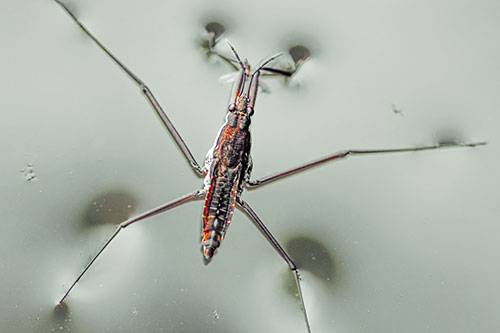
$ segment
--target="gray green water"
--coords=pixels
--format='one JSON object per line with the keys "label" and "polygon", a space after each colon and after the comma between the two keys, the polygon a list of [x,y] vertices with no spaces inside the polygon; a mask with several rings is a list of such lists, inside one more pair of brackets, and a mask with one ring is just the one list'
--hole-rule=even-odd
{"label": "gray green water", "polygon": [[[345,148],[370,148],[430,144],[442,139],[488,140],[488,147],[354,158],[315,169],[244,194],[278,239],[284,244],[302,269],[303,289],[313,332],[498,332],[499,265],[498,147],[500,111],[500,4],[496,1],[365,1],[361,2],[323,1],[145,1],[70,1],[80,19],[117,55],[149,85],[199,161],[203,160],[223,119],[230,87],[217,79],[230,71],[226,64],[206,60],[197,44],[205,23],[214,19],[227,24],[227,37],[252,64],[299,42],[309,47],[313,55],[288,86],[277,80],[267,80],[271,94],[259,94],[253,124],[254,177],[260,176]],[[63,311],[54,312],[55,301],[114,229],[112,224],[202,186],[136,87],[77,27],[54,1],[1,1],[0,6],[1,75],[0,84],[0,272],[0,332],[68,331],[79,332],[305,332],[301,310],[293,295],[293,281],[285,265],[241,212],[236,213],[223,245],[211,264],[204,266],[199,244],[202,202],[194,202],[123,231],[75,289]],[[403,111],[403,115],[393,113],[392,104]]]}

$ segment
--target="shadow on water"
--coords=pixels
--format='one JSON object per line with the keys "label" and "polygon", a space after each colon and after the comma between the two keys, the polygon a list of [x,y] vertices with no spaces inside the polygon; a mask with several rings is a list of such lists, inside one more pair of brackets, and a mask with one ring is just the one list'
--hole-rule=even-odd
{"label": "shadow on water", "polygon": [[[313,275],[324,287],[330,289],[337,285],[340,280],[339,271],[337,268],[337,261],[334,252],[321,241],[319,237],[305,234],[300,234],[289,238],[283,245],[288,254],[294,261],[301,272],[306,272]],[[287,274],[284,281],[284,285],[288,293],[296,297],[296,290],[294,278],[292,274]]]}
{"label": "shadow on water", "polygon": [[44,331],[50,332],[51,331],[73,331],[71,313],[67,304],[63,303],[55,306],[50,315],[50,319],[46,323],[47,326]]}
{"label": "shadow on water", "polygon": [[467,142],[469,141],[465,139],[464,139],[462,135],[457,131],[452,129],[447,129],[445,128],[436,133],[435,136],[438,144],[443,145],[450,145],[458,143]]}
{"label": "shadow on water", "polygon": [[131,215],[137,205],[137,199],[130,191],[122,189],[109,189],[101,193],[96,194],[82,207],[81,220],[80,218],[82,228],[90,228],[105,224],[118,224],[128,219]]}
{"label": "shadow on water", "polygon": [[296,45],[289,48],[288,52],[296,65],[299,63],[303,62],[309,58],[310,58],[311,54],[310,50],[306,47],[302,45]]}
{"label": "shadow on water", "polygon": [[216,21],[211,21],[213,22],[210,22],[205,25],[205,29],[209,34],[213,34],[214,38],[216,39],[220,38],[225,31],[225,29],[224,25]]}
{"label": "shadow on water", "polygon": [[[224,35],[227,31],[226,24],[221,22],[228,21],[225,19],[219,20],[206,20],[203,24],[203,32],[199,43],[201,47],[205,52],[207,58],[215,54],[221,54],[216,48],[220,41],[224,39]],[[278,71],[271,71],[267,74],[275,75],[278,73],[284,77],[286,83],[288,79],[294,75],[301,65],[311,57],[311,50],[296,39],[292,39],[287,42],[287,53],[289,57],[293,62],[293,65],[287,65],[282,68],[278,68]],[[226,54],[224,60],[237,69],[231,59],[235,58],[230,54]],[[263,91],[267,90],[262,87]]]}

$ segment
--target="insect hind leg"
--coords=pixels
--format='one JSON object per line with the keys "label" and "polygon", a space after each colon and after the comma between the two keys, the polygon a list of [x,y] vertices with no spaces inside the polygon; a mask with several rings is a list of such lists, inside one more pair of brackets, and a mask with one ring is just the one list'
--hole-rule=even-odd
{"label": "insect hind leg", "polygon": [[306,327],[308,332],[310,333],[311,331],[308,317],[302,292],[301,284],[300,282],[301,280],[299,271],[296,265],[282,247],[255,212],[250,206],[250,205],[240,198],[238,198],[237,202],[250,217],[252,221],[273,248],[287,264],[294,275],[298,295],[300,299],[305,321]]}

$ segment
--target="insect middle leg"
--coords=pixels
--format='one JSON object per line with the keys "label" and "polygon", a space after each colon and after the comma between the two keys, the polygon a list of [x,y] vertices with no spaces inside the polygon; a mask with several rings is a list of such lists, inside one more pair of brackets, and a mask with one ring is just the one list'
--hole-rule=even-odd
{"label": "insect middle leg", "polygon": [[305,305],[300,282],[300,275],[296,265],[282,247],[255,212],[250,206],[250,205],[240,198],[237,198],[237,202],[243,209],[251,217],[252,221],[273,248],[287,264],[294,275],[295,280],[297,289],[304,315],[306,325],[308,332],[311,332],[310,326]]}
{"label": "insect middle leg", "polygon": [[300,165],[293,168],[289,169],[266,176],[260,179],[247,181],[246,184],[249,187],[254,187],[266,184],[273,181],[307,169],[333,160],[345,158],[352,155],[370,155],[382,153],[390,153],[405,152],[429,150],[438,149],[458,147],[473,147],[481,145],[486,145],[486,142],[477,142],[473,143],[443,143],[434,145],[413,147],[404,148],[388,149],[360,150],[353,149],[340,151],[335,153]]}
{"label": "insect middle leg", "polygon": [[69,9],[68,7],[59,0],[53,0],[57,3],[67,12],[74,21],[83,31],[90,38],[126,73],[128,77],[132,79],[140,88],[142,92],[148,100],[161,121],[167,129],[174,139],[195,172],[200,176],[204,174],[203,168],[199,165],[181,136],[172,123],[147,85],[127,67],[102,44],[75,16]]}
{"label": "insect middle leg", "polygon": [[131,218],[119,224],[115,231],[108,239],[105,243],[96,254],[85,267],[82,272],[78,275],[76,279],[71,285],[66,292],[59,302],[59,304],[63,303],[66,298],[74,287],[100,255],[111,242],[118,234],[121,230],[136,222],[138,222],[181,205],[193,199],[199,198],[205,194],[205,190],[197,190],[157,207],[143,213],[137,216]]}

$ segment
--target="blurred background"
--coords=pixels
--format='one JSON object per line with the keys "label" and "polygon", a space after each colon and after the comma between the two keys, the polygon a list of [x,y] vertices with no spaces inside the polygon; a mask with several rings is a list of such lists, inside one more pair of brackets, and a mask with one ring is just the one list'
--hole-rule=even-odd
{"label": "blurred background", "polygon": [[[231,85],[218,80],[233,69],[214,57],[207,57],[199,42],[207,38],[206,25],[212,21],[224,25],[226,37],[252,65],[277,52],[286,53],[275,64],[281,68],[294,64],[286,50],[298,44],[308,48],[311,56],[292,79],[269,78],[263,81],[271,92],[259,94],[252,126],[254,179],[345,148],[371,149],[433,144],[440,141],[488,141],[487,147],[356,157],[322,166],[242,194],[301,268],[303,292],[313,332],[492,332],[500,330],[498,319],[500,270],[499,266],[498,141],[500,70],[500,4],[496,1],[304,1],[162,1],[74,0],[65,2],[91,31],[150,87],[201,164],[224,118]],[[241,211],[237,211],[221,248],[210,265],[203,264],[199,241],[203,201],[195,201],[123,230],[76,287],[63,307],[54,306],[77,275],[121,221],[202,186],[136,86],[79,28],[55,1],[3,1],[0,5],[1,74],[0,87],[0,252],[0,330],[7,332],[71,331],[76,332],[306,332],[292,276],[287,267]],[[224,43],[219,44],[221,52],[229,51]]]}

